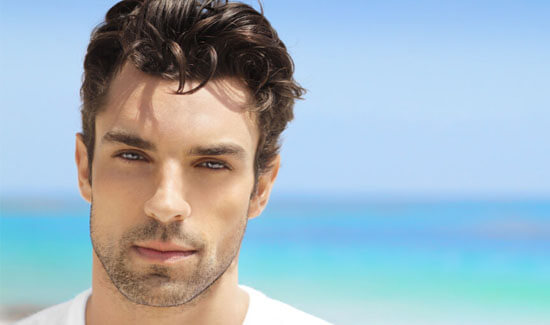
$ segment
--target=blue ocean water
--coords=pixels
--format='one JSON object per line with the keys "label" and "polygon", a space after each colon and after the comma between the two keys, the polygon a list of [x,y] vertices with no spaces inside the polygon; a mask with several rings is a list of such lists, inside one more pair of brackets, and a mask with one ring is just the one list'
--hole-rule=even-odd
{"label": "blue ocean water", "polygon": [[[366,202],[360,199],[338,200],[327,198],[281,198],[273,200],[262,216],[250,221],[240,254],[240,282],[257,288],[272,296],[338,324],[550,324],[550,201],[416,201],[392,200]],[[91,249],[88,224],[88,206],[82,204],[11,202],[4,200],[1,206],[0,227],[0,305],[50,305],[70,298],[90,285],[91,271]]]}

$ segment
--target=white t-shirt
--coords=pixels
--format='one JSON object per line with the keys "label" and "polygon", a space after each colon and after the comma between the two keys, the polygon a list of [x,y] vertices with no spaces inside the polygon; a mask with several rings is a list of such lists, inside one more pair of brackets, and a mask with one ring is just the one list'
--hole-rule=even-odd
{"label": "white t-shirt", "polygon": [[[284,303],[270,298],[258,291],[240,284],[240,288],[246,291],[250,296],[249,307],[243,325],[330,325],[330,324],[318,318],[297,309]],[[16,325],[85,325],[85,310],[87,301],[91,293],[91,289],[88,289],[69,301],[47,308],[14,324]]]}

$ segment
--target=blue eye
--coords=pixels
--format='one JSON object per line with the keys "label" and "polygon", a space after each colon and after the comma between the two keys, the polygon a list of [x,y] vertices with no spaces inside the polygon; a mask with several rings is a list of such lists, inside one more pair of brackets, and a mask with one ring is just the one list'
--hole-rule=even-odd
{"label": "blue eye", "polygon": [[227,168],[227,166],[223,163],[215,161],[206,161],[199,164],[200,167],[203,167],[211,169],[219,170]]}
{"label": "blue eye", "polygon": [[145,160],[145,158],[141,155],[135,152],[123,152],[118,155],[118,156],[125,160],[130,161],[138,161]]}

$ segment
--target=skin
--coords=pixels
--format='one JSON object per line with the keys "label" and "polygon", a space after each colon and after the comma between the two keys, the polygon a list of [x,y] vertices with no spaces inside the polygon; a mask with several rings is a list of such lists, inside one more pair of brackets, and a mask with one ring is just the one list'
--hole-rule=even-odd
{"label": "skin", "polygon": [[[76,137],[76,159],[79,187],[82,197],[91,203],[91,235],[93,247],[92,295],[88,301],[86,311],[86,324],[242,324],[248,308],[249,297],[238,285],[238,253],[248,219],[258,216],[266,205],[279,168],[279,156],[274,160],[270,171],[259,176],[256,191],[252,193],[254,186],[254,160],[259,133],[254,114],[244,109],[250,102],[250,94],[237,80],[228,79],[212,81],[199,91],[186,95],[175,94],[179,83],[144,74],[126,63],[112,81],[105,105],[97,116],[94,156],[91,166],[87,158],[87,150],[79,133]],[[193,250],[193,254],[175,262],[153,261],[140,254],[136,247],[150,241],[174,244]],[[189,82],[187,89],[197,85]],[[146,140],[146,145],[134,139]],[[91,181],[88,175],[92,166]],[[204,150],[215,147],[219,150]]]}

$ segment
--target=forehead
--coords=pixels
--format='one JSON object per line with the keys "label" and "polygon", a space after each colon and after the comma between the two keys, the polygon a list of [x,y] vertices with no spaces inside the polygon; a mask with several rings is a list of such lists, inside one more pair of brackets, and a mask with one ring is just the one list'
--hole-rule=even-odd
{"label": "forehead", "polygon": [[[239,81],[232,79],[219,79],[211,81],[202,88],[191,94],[176,94],[178,82],[164,79],[146,74],[136,69],[130,64],[126,64],[112,81],[102,110],[96,117],[96,137],[100,138],[109,131],[125,131],[137,134],[144,138],[167,145],[174,143],[180,146],[184,144],[202,145],[211,142],[232,140],[247,148],[255,148],[259,136],[255,119],[256,114],[247,109],[252,101],[249,92]],[[194,88],[198,83],[187,81],[184,91]]]}

